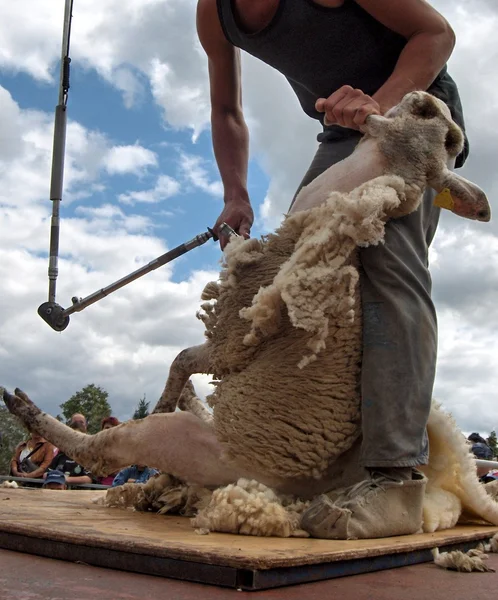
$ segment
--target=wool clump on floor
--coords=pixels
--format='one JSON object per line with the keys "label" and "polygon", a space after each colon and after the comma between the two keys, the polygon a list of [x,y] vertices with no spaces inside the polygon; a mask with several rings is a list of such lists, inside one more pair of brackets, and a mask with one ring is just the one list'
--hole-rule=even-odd
{"label": "wool clump on floor", "polygon": [[469,550],[465,553],[461,551],[444,552],[440,553],[438,548],[433,549],[432,552],[434,559],[434,563],[441,568],[462,572],[495,572],[495,570],[486,563],[489,557],[486,552],[498,552],[498,533],[487,544],[480,544],[474,549]]}

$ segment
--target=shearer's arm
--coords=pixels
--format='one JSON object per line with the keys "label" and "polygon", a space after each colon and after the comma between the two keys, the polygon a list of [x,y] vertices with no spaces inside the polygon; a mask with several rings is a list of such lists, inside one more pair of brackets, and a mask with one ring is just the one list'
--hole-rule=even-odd
{"label": "shearer's arm", "polygon": [[[214,227],[215,232],[224,221],[240,235],[248,238],[254,218],[247,189],[247,180],[249,145],[249,135],[242,111],[240,63],[240,52],[227,41],[222,30],[217,11],[216,0],[199,0],[197,10],[197,27],[199,39],[207,55],[210,82],[212,135],[214,152],[224,187],[224,198],[225,206]],[[220,236],[222,249],[228,241],[225,236]]]}
{"label": "shearer's arm", "polygon": [[382,113],[397,104],[406,93],[417,90],[427,90],[451,56],[455,43],[455,34],[446,19],[424,0],[367,0],[355,0],[359,5],[378,21],[407,40],[391,76],[373,97],[379,103]]}
{"label": "shearer's arm", "polygon": [[[371,97],[359,90],[346,85],[341,87],[327,98],[317,99],[316,108],[319,112],[325,112],[325,124],[335,124],[354,129],[362,129],[366,119],[371,114],[383,114],[389,109],[399,103],[408,92],[419,90],[427,90],[443,68],[450,56],[455,44],[455,34],[446,19],[424,0],[355,0],[357,4],[383,25],[405,38],[407,42],[399,57],[391,76]],[[337,0],[318,0],[321,5],[333,7],[337,5]]]}

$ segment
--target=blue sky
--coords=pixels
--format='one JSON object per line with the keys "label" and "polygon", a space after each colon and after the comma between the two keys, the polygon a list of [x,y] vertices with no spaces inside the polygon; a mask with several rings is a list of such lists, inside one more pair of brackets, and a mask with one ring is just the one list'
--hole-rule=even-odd
{"label": "blue sky", "polygon": [[[159,174],[182,178],[181,159],[182,154],[192,155],[198,158],[208,183],[219,185],[220,180],[214,159],[210,131],[206,130],[193,140],[192,130],[170,128],[164,120],[159,106],[153,100],[148,83],[145,79],[141,96],[133,107],[126,107],[120,92],[92,70],[84,68],[73,59],[71,66],[71,83],[68,105],[68,119],[76,121],[87,129],[104,133],[114,144],[119,146],[138,145],[154,152],[157,157],[157,163],[144,171],[138,179],[134,174],[101,175],[98,182],[106,188],[79,201],[63,201],[61,208],[61,229],[63,234],[65,218],[74,216],[82,206],[94,207],[117,202],[125,214],[142,215],[151,219],[151,233],[163,239],[169,250],[211,227],[222,209],[221,194],[208,194],[191,184],[183,187],[176,195],[153,204],[140,203],[126,204],[119,201],[119,196],[130,192],[153,188]],[[58,100],[58,65],[53,65],[52,72],[54,80],[49,83],[37,81],[24,73],[2,74],[2,82],[22,109],[33,109],[52,113]],[[211,241],[202,248],[178,259],[173,266],[172,281],[180,281],[186,278],[192,270],[214,268],[221,255],[217,244]],[[269,178],[254,160],[250,162],[249,189],[254,206],[260,205],[267,190]],[[261,234],[260,220],[255,220],[254,235]],[[80,192],[83,186],[79,186],[74,192]],[[66,250],[61,246],[61,256]],[[79,295],[87,295],[88,289]],[[125,275],[116,273],[116,278]],[[47,228],[47,249],[49,232]]]}
{"label": "blue sky", "polygon": [[[206,59],[195,34],[195,0],[75,0],[71,47],[72,60],[66,174],[61,226],[61,254],[57,301],[67,307],[73,295],[86,296],[203,231],[215,221],[222,208],[221,186],[212,152],[209,125],[209,94]],[[0,272],[2,283],[0,331],[0,385],[25,388],[45,411],[57,414],[59,404],[92,381],[108,391],[114,412],[121,418],[129,417],[144,392],[153,404],[161,393],[171,361],[181,349],[203,341],[203,326],[195,317],[202,287],[216,276],[221,252],[212,241],[72,317],[66,332],[54,333],[35,313],[48,294],[47,261],[51,205],[48,198],[54,110],[57,100],[64,0],[18,0],[2,5],[0,71]],[[431,254],[434,295],[440,326],[439,358],[435,395],[454,415],[462,429],[486,432],[498,425],[496,394],[498,387],[498,225],[468,223],[445,212]],[[303,114],[283,77],[245,55],[242,62],[244,110],[251,135],[249,189],[256,215],[253,236],[276,228],[316,150],[317,124]],[[432,4],[448,18],[457,34],[457,46],[448,66],[461,91],[473,153],[461,174],[485,188],[493,205],[498,189],[496,166],[498,91],[496,71],[498,8],[489,0],[435,0]],[[201,396],[209,392],[209,376],[197,376],[195,382]]]}

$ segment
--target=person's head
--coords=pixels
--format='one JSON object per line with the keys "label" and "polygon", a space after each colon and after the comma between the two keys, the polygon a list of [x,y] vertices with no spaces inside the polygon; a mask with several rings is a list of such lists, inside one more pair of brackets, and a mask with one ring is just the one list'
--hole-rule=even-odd
{"label": "person's head", "polygon": [[63,472],[56,470],[49,472],[47,476],[43,485],[43,488],[48,489],[56,489],[63,490],[67,489],[67,485],[65,476]]}
{"label": "person's head", "polygon": [[70,421],[69,426],[73,429],[86,433],[87,431],[87,421],[84,415],[80,413],[76,413],[72,415]]}
{"label": "person's head", "polygon": [[468,437],[468,440],[474,443],[482,443],[486,444],[487,443],[485,439],[479,434],[474,432],[475,433],[471,433]]}
{"label": "person's head", "polygon": [[117,418],[112,416],[108,416],[103,418],[101,424],[101,430],[109,429],[114,427],[120,424],[120,422]]}

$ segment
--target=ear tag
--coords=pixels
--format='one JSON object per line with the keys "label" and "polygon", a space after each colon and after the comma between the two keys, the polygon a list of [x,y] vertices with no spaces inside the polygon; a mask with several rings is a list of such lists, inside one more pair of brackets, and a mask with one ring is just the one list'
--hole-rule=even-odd
{"label": "ear tag", "polygon": [[455,203],[448,188],[444,188],[440,193],[438,193],[434,200],[434,205],[448,210],[453,211]]}

